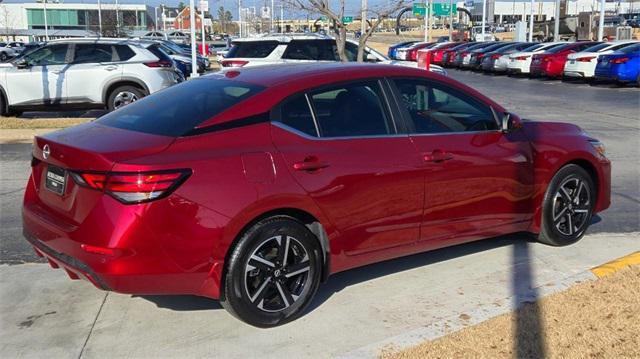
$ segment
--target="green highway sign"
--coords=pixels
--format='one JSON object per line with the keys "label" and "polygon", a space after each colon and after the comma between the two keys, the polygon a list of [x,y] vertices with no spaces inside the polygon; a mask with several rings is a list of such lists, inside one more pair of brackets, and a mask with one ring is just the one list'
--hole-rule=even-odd
{"label": "green highway sign", "polygon": [[342,18],[342,22],[345,24],[348,24],[353,22],[353,16],[345,16]]}
{"label": "green highway sign", "polygon": [[[432,6],[433,11],[433,15],[438,16],[449,16],[451,11],[450,7],[448,3],[433,3]],[[414,16],[424,16],[427,12],[427,7],[425,3],[413,3],[412,11]],[[456,4],[453,4],[453,14],[456,15],[457,13],[457,8]]]}

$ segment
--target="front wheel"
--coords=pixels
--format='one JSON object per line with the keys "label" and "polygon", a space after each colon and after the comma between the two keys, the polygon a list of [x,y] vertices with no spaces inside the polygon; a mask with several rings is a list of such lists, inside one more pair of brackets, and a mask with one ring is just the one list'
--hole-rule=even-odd
{"label": "front wheel", "polygon": [[137,87],[126,85],[128,86],[121,86],[112,91],[108,98],[107,106],[109,111],[113,111],[123,107],[140,99],[144,97],[145,93]]}
{"label": "front wheel", "polygon": [[562,246],[574,243],[581,239],[590,224],[593,213],[595,198],[595,186],[591,177],[581,166],[571,164],[565,166],[558,171],[548,186],[543,203],[541,232],[537,238],[540,242],[556,246]]}
{"label": "front wheel", "polygon": [[224,291],[221,303],[230,313],[249,324],[259,327],[271,327],[280,325],[299,317],[310,303],[319,285],[322,271],[322,254],[317,238],[301,223],[289,216],[276,216],[256,223],[241,237],[230,255],[224,280]]}

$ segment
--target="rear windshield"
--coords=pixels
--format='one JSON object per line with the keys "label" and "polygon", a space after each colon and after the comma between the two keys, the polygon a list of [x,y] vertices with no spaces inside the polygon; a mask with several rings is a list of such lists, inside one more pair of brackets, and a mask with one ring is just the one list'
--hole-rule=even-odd
{"label": "rear windshield", "polygon": [[184,135],[200,124],[234,105],[254,95],[265,88],[259,86],[236,81],[203,78],[189,81],[176,85],[144,98],[100,118],[95,122],[107,126],[152,134],[176,137]]}
{"label": "rear windshield", "polygon": [[582,52],[598,52],[598,51],[607,47],[611,46],[611,43],[601,43],[587,48],[581,51]]}
{"label": "rear windshield", "polygon": [[618,50],[619,52],[626,53],[626,54],[640,51],[640,44],[635,44],[635,45],[623,47],[623,48]]}
{"label": "rear windshield", "polygon": [[279,45],[279,41],[243,41],[239,42],[235,42],[229,51],[225,58],[264,58],[268,56]]}
{"label": "rear windshield", "polygon": [[522,52],[531,52],[545,45],[543,44],[533,44],[532,46],[526,47],[523,50],[522,48]]}

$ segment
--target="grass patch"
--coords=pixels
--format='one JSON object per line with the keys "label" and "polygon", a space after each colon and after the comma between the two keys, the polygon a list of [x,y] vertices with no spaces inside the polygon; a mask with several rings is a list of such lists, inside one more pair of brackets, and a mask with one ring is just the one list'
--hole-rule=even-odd
{"label": "grass patch", "polygon": [[91,118],[76,118],[34,119],[25,119],[13,117],[0,117],[0,129],[28,129],[51,128],[65,128],[91,121]]}
{"label": "grass patch", "polygon": [[535,303],[527,304],[517,311],[499,316],[432,341],[398,352],[387,350],[380,356],[385,359],[444,358],[640,358],[640,266],[632,266],[600,279],[579,284],[565,291],[543,298]]}

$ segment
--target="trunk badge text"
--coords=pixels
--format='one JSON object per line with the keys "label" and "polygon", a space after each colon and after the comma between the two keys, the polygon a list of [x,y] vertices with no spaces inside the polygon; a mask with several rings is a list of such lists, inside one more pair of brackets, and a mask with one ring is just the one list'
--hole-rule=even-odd
{"label": "trunk badge text", "polygon": [[42,155],[44,159],[47,159],[49,157],[50,153],[50,148],[48,144],[45,144],[42,151]]}

